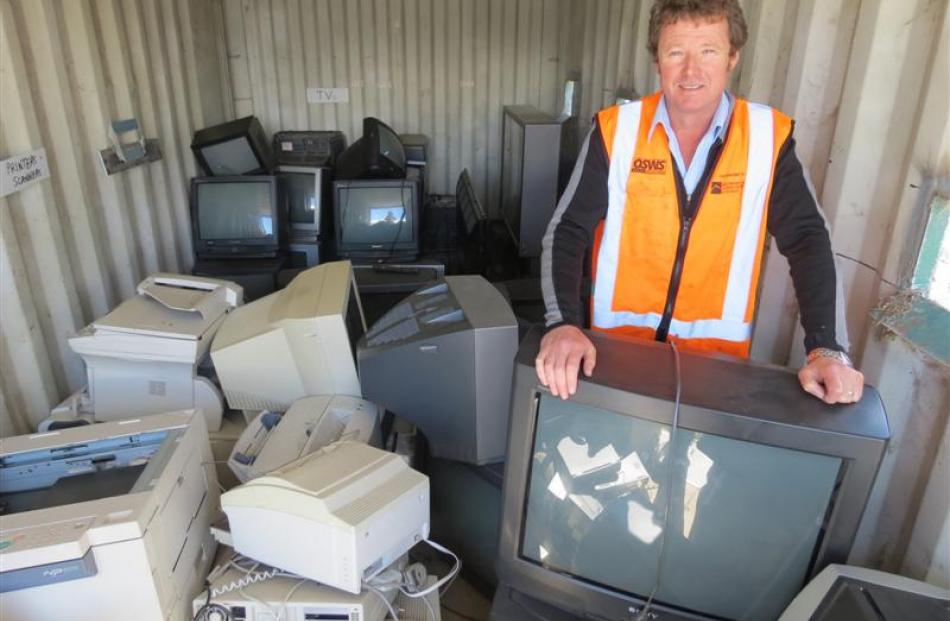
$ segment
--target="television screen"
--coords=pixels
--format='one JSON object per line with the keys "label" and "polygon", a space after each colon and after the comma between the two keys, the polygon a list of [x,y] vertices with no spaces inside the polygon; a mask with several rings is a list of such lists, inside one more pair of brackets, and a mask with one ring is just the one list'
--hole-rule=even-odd
{"label": "television screen", "polygon": [[241,239],[262,239],[274,236],[276,227],[274,208],[272,204],[270,180],[259,182],[243,182],[204,184],[199,185],[197,191],[197,202],[199,235],[202,240]]}
{"label": "television screen", "polygon": [[271,168],[271,157],[270,148],[260,123],[253,115],[202,129],[195,132],[191,146],[199,165],[207,176],[216,176],[255,174],[267,174]]}
{"label": "television screen", "polygon": [[314,174],[299,172],[289,173],[285,172],[281,175],[285,180],[285,191],[289,205],[290,219],[292,226],[296,224],[314,224],[318,222],[319,216],[319,197],[316,191]]}
{"label": "television screen", "polygon": [[[822,528],[844,460],[836,457],[770,446],[681,428],[670,448],[670,426],[546,395],[540,397],[533,442],[521,553],[523,558],[590,583],[644,599],[648,598],[658,577],[657,603],[729,619],[775,619],[805,583],[813,555],[822,541]],[[657,558],[668,496],[673,506],[666,536],[663,571],[656,576]],[[673,458],[672,486],[666,485],[666,467]],[[749,596],[736,598],[737,584]]]}
{"label": "television screen", "polygon": [[286,212],[278,197],[278,181],[275,176],[218,176],[192,179],[190,203],[191,211],[192,232],[196,255],[201,258],[226,257],[258,258],[275,256],[285,238]]}
{"label": "television screen", "polygon": [[354,180],[335,182],[335,208],[337,227],[337,250],[340,256],[388,257],[397,255],[414,254],[418,253],[418,241],[419,187],[417,182],[406,180]]}
{"label": "television screen", "polygon": [[212,175],[240,175],[260,168],[260,164],[247,139],[242,136],[223,142],[200,148],[203,157],[209,164]]}

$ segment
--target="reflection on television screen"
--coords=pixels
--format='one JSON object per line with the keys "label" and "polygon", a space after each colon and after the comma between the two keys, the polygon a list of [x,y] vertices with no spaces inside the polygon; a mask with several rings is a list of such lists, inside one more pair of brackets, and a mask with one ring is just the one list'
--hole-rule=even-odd
{"label": "reflection on television screen", "polygon": [[370,225],[375,225],[380,223],[391,224],[396,224],[405,219],[405,209],[400,206],[396,207],[391,207],[371,208],[369,216],[370,220]]}

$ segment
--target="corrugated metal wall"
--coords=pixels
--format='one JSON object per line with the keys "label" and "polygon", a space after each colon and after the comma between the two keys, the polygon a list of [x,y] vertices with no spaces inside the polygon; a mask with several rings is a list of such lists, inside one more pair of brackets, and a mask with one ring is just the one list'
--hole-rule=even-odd
{"label": "corrugated metal wall", "polygon": [[[236,115],[257,114],[267,132],[300,129],[340,129],[351,142],[361,135],[362,118],[375,115],[401,133],[424,133],[430,139],[430,189],[437,193],[453,191],[457,175],[467,166],[480,196],[493,204],[499,183],[502,105],[520,103],[531,104],[551,113],[559,110],[563,79],[571,69],[566,62],[569,47],[576,44],[576,23],[571,17],[584,3],[554,0],[225,0],[227,43]],[[305,89],[317,87],[349,87],[349,103],[309,105]]]}
{"label": "corrugated metal wall", "polygon": [[[189,145],[194,128],[229,119],[231,102],[224,68],[223,17],[219,1],[147,0],[1,0],[0,5],[0,159],[45,147],[52,177],[0,201],[0,433],[5,436],[32,428],[61,398],[85,383],[83,364],[69,349],[65,338],[133,293],[137,282],[148,272],[189,270],[192,261],[186,185],[195,168]],[[112,120],[136,116],[147,137],[159,139],[165,159],[112,176],[105,175],[97,154],[109,144],[107,130]]]}

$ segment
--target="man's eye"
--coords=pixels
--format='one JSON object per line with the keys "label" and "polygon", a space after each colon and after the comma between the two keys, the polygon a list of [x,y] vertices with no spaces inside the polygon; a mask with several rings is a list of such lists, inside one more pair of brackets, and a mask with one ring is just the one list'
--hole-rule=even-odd
{"label": "man's eye", "polygon": [[706,48],[702,50],[702,54],[705,55],[715,55],[718,51],[713,48]]}

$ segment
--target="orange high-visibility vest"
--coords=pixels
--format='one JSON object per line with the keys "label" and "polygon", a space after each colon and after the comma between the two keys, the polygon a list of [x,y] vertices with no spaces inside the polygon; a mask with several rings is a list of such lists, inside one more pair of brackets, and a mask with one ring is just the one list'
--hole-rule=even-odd
{"label": "orange high-visibility vest", "polygon": [[593,264],[592,329],[652,339],[665,336],[685,348],[718,351],[747,358],[749,354],[758,278],[766,232],[767,210],[778,153],[791,132],[792,120],[776,110],[737,98],[719,159],[706,186],[695,189],[703,194],[692,219],[682,221],[674,171],[666,133],[659,128],[647,137],[661,96],[657,93],[635,102],[606,109],[597,114],[609,160],[607,217],[597,228],[592,256]]}

